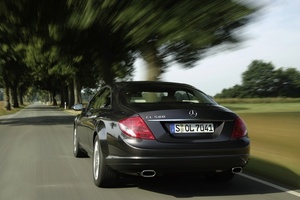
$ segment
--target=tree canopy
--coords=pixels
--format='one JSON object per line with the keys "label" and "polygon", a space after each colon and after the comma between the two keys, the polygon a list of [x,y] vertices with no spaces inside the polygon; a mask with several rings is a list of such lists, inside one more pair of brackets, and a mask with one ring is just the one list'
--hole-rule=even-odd
{"label": "tree canopy", "polygon": [[258,8],[243,1],[226,0],[192,1],[167,0],[163,1],[141,1],[135,0],[125,1],[105,0],[101,1],[95,0],[1,0],[0,5],[0,83],[5,89],[7,109],[10,109],[10,102],[13,101],[13,106],[18,107],[18,103],[26,91],[31,87],[49,91],[49,101],[56,103],[55,95],[60,93],[61,103],[66,102],[69,106],[81,101],[80,92],[85,87],[96,87],[102,83],[109,83],[119,80],[131,78],[135,59],[139,56],[146,61],[148,68],[148,80],[158,80],[164,69],[174,62],[178,62],[184,67],[191,67],[206,55],[207,51],[217,47],[228,48],[244,40],[236,32],[251,21]]}
{"label": "tree canopy", "polygon": [[219,98],[250,98],[273,97],[300,97],[300,73],[297,69],[293,68],[289,68],[283,69],[284,68],[275,69],[275,66],[270,62],[265,62],[261,60],[254,60],[248,67],[248,68],[242,75],[242,85],[236,85],[232,87],[227,89],[223,89],[221,93],[218,94],[214,97]]}
{"label": "tree canopy", "polygon": [[[185,67],[191,67],[205,55],[207,51],[215,47],[220,47],[229,48],[242,40],[235,31],[248,24],[257,9],[237,1],[225,0],[197,1],[176,1],[172,0],[158,1],[146,1],[132,0],[130,1],[104,1],[101,8],[111,13],[107,18],[112,24],[113,31],[121,31],[128,40],[127,45],[133,46],[137,54],[143,58],[147,64],[147,80],[158,80],[166,67],[167,67],[175,61]],[[103,12],[96,6],[90,6],[97,4],[98,0],[90,0],[82,14],[86,20],[84,21],[86,27],[95,22],[103,22]],[[93,17],[90,17],[90,13],[94,13]],[[86,12],[86,10],[91,10],[91,12]]]}

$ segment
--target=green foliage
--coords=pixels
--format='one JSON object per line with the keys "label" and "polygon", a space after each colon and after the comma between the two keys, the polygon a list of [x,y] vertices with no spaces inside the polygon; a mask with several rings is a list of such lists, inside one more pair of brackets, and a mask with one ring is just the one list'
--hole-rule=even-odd
{"label": "green foliage", "polygon": [[[0,101],[3,101],[4,97],[4,94],[2,89],[0,89]],[[1,84],[0,87],[1,88],[2,88]]]}
{"label": "green foliage", "polygon": [[[240,38],[234,33],[248,23],[256,9],[248,5],[229,0],[195,1],[139,1],[135,0],[127,1],[70,0],[66,1],[56,0],[49,1],[31,0],[1,0],[0,5],[0,81],[8,87],[17,86],[24,90],[31,85],[56,93],[63,93],[66,87],[71,88],[95,87],[100,83],[110,83],[117,80],[130,79],[133,71],[133,64],[137,56],[142,56],[156,71],[155,77],[164,72],[164,68],[176,61],[186,67],[191,67],[197,61],[205,55],[206,51],[216,46],[228,47],[239,42]],[[19,74],[19,83],[15,83],[17,80],[15,74]],[[14,85],[7,80],[14,80]]]}
{"label": "green foliage", "polygon": [[277,90],[277,86],[276,84],[277,80],[274,75],[274,66],[270,63],[265,63],[261,61],[254,61],[248,66],[248,70],[243,73],[242,75],[243,87],[248,89],[249,95],[254,96],[266,97],[271,96],[273,91]]}
{"label": "green foliage", "polygon": [[227,89],[223,89],[222,92],[216,95],[215,98],[253,98],[276,97],[291,97],[293,98],[300,97],[300,72],[294,68],[290,68],[284,69],[283,68],[275,69],[272,63],[266,63],[259,60],[255,60],[249,65],[247,70],[242,75],[242,85],[236,85],[232,87]]}
{"label": "green foliage", "polygon": [[138,50],[147,62],[154,62],[149,59],[149,48],[152,48],[157,58],[157,64],[160,69],[175,61],[182,64],[185,67],[191,67],[211,48],[222,45],[226,48],[239,42],[241,38],[237,37],[235,31],[248,23],[251,15],[255,12],[255,9],[239,3],[235,1],[224,0],[202,1],[175,1],[171,0],[161,1],[142,1],[135,0],[131,1],[122,1],[122,3],[115,1],[106,2],[105,7],[114,9],[118,11],[113,19],[115,29],[125,29],[126,37],[130,39],[130,44],[136,46]]}

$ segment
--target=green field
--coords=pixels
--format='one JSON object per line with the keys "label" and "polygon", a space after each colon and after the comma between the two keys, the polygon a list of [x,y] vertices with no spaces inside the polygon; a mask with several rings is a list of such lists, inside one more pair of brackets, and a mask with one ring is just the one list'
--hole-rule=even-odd
{"label": "green field", "polygon": [[251,159],[248,165],[245,169],[248,171],[295,187],[300,189],[300,107],[300,103],[245,103],[241,104],[235,103],[233,104],[222,104],[222,105],[231,109],[244,119],[247,125],[251,142]]}

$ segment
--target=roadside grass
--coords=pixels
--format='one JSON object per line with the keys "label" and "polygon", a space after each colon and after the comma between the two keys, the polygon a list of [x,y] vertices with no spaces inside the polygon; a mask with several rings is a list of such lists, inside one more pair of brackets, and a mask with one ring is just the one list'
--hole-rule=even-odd
{"label": "roadside grass", "polygon": [[269,180],[273,182],[276,182],[278,185],[283,184],[299,189],[300,180],[299,179],[299,174],[298,174],[286,167],[277,163],[272,162],[265,159],[263,159],[252,156],[251,159],[244,169],[247,173],[249,173],[254,176]]}
{"label": "roadside grass", "polygon": [[269,113],[288,112],[290,113],[295,112],[300,112],[300,102],[298,103],[235,103],[231,104],[225,103],[220,104],[236,112],[237,113]]}
{"label": "roadside grass", "polygon": [[256,103],[260,104],[265,103],[263,104],[270,103],[300,103],[300,98],[289,98],[278,97],[274,98],[245,98],[247,99],[241,98],[234,98],[218,99],[214,99],[220,104],[235,104],[248,103],[246,104],[252,103]]}
{"label": "roadside grass", "polygon": [[0,101],[0,116],[5,115],[13,114],[17,112],[23,108],[24,108],[24,106],[20,106],[20,108],[11,108],[13,109],[9,111],[5,109],[5,103],[4,101]]}
{"label": "roadside grass", "polygon": [[251,142],[251,158],[249,163],[245,168],[246,171],[258,175],[298,188],[300,188],[300,130],[300,103],[242,103],[220,104],[234,111],[243,118],[247,125]]}

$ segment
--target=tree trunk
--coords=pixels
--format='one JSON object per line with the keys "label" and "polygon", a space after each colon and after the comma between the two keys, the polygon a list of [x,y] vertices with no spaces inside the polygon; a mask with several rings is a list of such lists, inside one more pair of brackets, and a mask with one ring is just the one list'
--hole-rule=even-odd
{"label": "tree trunk", "polygon": [[68,105],[68,86],[65,86],[64,82],[62,87],[61,94],[61,102],[60,107],[64,108],[65,107],[65,103],[67,107]]}
{"label": "tree trunk", "polygon": [[75,101],[74,92],[74,84],[72,80],[72,83],[69,83],[68,90],[68,107],[69,109],[73,106]]}
{"label": "tree trunk", "polygon": [[0,92],[0,101],[4,101],[4,89],[3,92],[1,89]]}
{"label": "tree trunk", "polygon": [[148,43],[143,49],[142,55],[144,59],[147,64],[147,74],[146,79],[150,81],[158,81],[162,72],[162,68],[161,61],[158,56],[157,50],[154,43]]}
{"label": "tree trunk", "polygon": [[77,104],[82,103],[81,88],[79,82],[75,76],[73,80],[74,94],[74,105]]}
{"label": "tree trunk", "polygon": [[51,92],[49,90],[48,93],[48,97],[47,101],[49,105],[52,105],[52,101],[53,97]]}
{"label": "tree trunk", "polygon": [[23,96],[23,95],[20,91],[18,96],[20,105],[24,105]]}
{"label": "tree trunk", "polygon": [[55,106],[57,106],[57,101],[55,97],[56,97],[56,92],[54,91],[52,91],[52,103],[53,101],[52,105]]}
{"label": "tree trunk", "polygon": [[113,71],[113,62],[112,57],[111,59],[109,55],[108,54],[105,61],[102,61],[102,67],[106,70],[102,70],[102,80],[103,80],[105,84],[112,84],[114,81],[115,75]]}
{"label": "tree trunk", "polygon": [[17,87],[15,83],[12,88],[12,92],[11,90],[12,94],[13,100],[13,107],[15,108],[19,108],[18,93]]}
{"label": "tree trunk", "polygon": [[24,105],[24,95],[25,91],[24,87],[20,86],[22,87],[19,87],[18,92],[19,90],[18,96],[20,105]]}
{"label": "tree trunk", "polygon": [[7,110],[12,110],[11,104],[10,101],[10,88],[7,86],[5,86],[4,93],[4,99],[6,103],[5,108]]}

